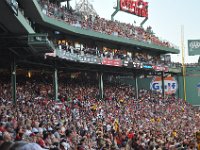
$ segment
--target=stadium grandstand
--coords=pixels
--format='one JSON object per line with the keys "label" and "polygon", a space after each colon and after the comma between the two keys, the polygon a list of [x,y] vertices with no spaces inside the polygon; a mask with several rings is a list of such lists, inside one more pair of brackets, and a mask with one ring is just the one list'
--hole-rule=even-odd
{"label": "stadium grandstand", "polygon": [[[67,7],[60,4],[65,0],[0,0],[0,7],[0,150],[127,150],[194,150],[199,149],[200,137],[200,113],[198,108],[192,105],[198,105],[198,99],[193,100],[189,103],[184,100],[182,77],[182,64],[172,62],[169,54],[179,54],[179,49],[168,41],[161,40],[153,31],[152,26],[145,28],[117,21],[107,20],[98,16],[90,3],[87,8],[88,12],[84,12],[80,4],[76,7],[80,11],[70,8],[70,0],[67,1]],[[187,79],[191,81],[195,79],[197,64],[188,64],[187,73],[194,74]],[[196,89],[200,89],[199,84]]]}

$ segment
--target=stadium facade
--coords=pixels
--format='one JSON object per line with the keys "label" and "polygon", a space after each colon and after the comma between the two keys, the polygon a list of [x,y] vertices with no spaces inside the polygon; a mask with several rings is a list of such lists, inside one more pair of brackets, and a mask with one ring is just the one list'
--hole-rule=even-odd
{"label": "stadium facade", "polygon": [[[146,61],[137,61],[129,59],[126,57],[141,54],[150,55],[153,57],[163,57],[164,61],[169,62],[166,54],[172,53],[174,54],[178,54],[179,50],[167,42],[158,40],[154,35],[149,33],[141,37],[137,35],[139,30],[137,27],[137,33],[134,32],[134,38],[121,36],[119,32],[112,32],[108,34],[106,21],[104,21],[105,26],[103,31],[97,31],[96,24],[93,17],[84,19],[88,21],[81,20],[83,16],[79,14],[75,17],[65,8],[54,8],[54,4],[44,3],[38,0],[22,1],[24,0],[2,0],[0,3],[0,59],[1,72],[11,69],[13,99],[16,100],[16,68],[19,68],[27,70],[40,70],[45,69],[53,73],[54,81],[54,99],[57,99],[58,87],[58,70],[67,71],[71,70],[86,71],[91,71],[99,74],[99,89],[101,94],[101,98],[103,98],[103,75],[106,73],[114,73],[131,77],[121,81],[132,83],[138,89],[147,88],[145,89],[150,89],[153,76],[160,76],[160,87],[156,86],[161,90],[163,97],[166,96],[164,90],[164,78],[168,76],[176,77],[177,82],[176,87],[170,86],[178,89],[175,93],[178,97],[183,98],[183,88],[181,72],[181,67],[171,63],[163,63],[157,64]],[[197,73],[192,72],[193,76],[188,75],[187,80],[187,92],[192,94],[187,94],[187,100],[195,105],[199,105],[198,98],[198,88],[197,86],[198,78],[194,77]],[[102,19],[96,18],[97,22]],[[189,67],[188,72],[191,70]]]}

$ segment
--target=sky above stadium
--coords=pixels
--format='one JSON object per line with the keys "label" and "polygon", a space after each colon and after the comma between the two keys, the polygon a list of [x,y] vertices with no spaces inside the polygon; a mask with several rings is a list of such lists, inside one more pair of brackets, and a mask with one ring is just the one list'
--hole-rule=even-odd
{"label": "sky above stadium", "polygon": [[[199,14],[200,6],[200,0],[189,0],[191,1],[185,0],[145,0],[149,2],[149,20],[145,23],[144,27],[151,26],[155,34],[163,39],[167,40],[174,44],[178,46],[181,51],[181,26],[184,26],[184,37],[185,53],[186,63],[196,63],[199,56],[188,56],[187,47],[187,39],[200,39],[200,12]],[[111,15],[114,11],[113,6],[116,6],[116,0],[89,0],[89,2],[93,4],[94,8],[100,17],[107,18],[105,19],[110,19]],[[115,20],[119,20],[121,22],[132,23],[133,25],[135,20],[137,26],[139,25],[143,19],[133,15],[123,12],[118,12],[116,16],[115,15]],[[182,62],[182,57],[181,52],[180,54],[172,56],[172,61],[177,62]],[[81,0],[72,0],[70,4],[74,8],[76,2],[78,2]]]}

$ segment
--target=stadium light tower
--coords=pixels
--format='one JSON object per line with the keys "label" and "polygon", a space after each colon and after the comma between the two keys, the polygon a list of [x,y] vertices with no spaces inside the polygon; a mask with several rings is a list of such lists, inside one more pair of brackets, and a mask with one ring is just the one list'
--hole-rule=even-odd
{"label": "stadium light tower", "polygon": [[72,0],[66,0],[67,2],[67,10],[71,9],[70,8],[70,1]]}
{"label": "stadium light tower", "polygon": [[93,6],[89,1],[90,0],[80,0],[77,4],[76,2],[75,10],[81,13],[86,16],[92,15],[93,16],[97,16],[96,10],[95,10]]}
{"label": "stadium light tower", "polygon": [[60,4],[64,2],[66,5],[67,3],[67,10],[69,11],[71,7],[70,5],[70,1],[72,0],[58,0],[58,1]]}

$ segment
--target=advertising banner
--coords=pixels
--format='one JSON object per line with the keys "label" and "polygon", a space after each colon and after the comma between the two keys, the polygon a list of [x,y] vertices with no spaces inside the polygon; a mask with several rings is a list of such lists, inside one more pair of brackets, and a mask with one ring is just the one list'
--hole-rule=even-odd
{"label": "advertising banner", "polygon": [[86,63],[99,64],[101,64],[101,62],[99,58],[92,56],[78,56],[78,61]]}
{"label": "advertising banner", "polygon": [[123,65],[129,68],[135,68],[139,69],[143,68],[143,64],[142,63],[138,63],[129,61],[125,61],[124,60]]}
{"label": "advertising banner", "polygon": [[65,59],[75,61],[79,60],[78,59],[78,55],[77,54],[67,53],[66,52]]}
{"label": "advertising banner", "polygon": [[117,66],[122,66],[122,61],[119,59],[115,59],[103,58],[102,63],[104,65]]}
{"label": "advertising banner", "polygon": [[97,56],[87,55],[81,55],[70,53],[65,53],[62,51],[57,51],[56,54],[58,57],[68,60],[78,62],[86,63],[101,64],[101,62],[100,58],[96,57]]}
{"label": "advertising banner", "polygon": [[159,66],[153,66],[153,69],[156,71],[160,71],[169,72],[169,67],[167,66],[161,66],[157,65]]}
{"label": "advertising banner", "polygon": [[176,73],[181,73],[181,68],[171,68],[170,66],[169,71],[169,72]]}
{"label": "advertising banner", "polygon": [[188,54],[189,56],[200,55],[200,40],[188,40]]}
{"label": "advertising banner", "polygon": [[146,69],[153,69],[153,66],[148,64],[143,64],[143,68]]}
{"label": "advertising banner", "polygon": [[[175,94],[178,88],[178,84],[176,79],[174,77],[168,76],[169,77],[165,77],[164,80],[165,94],[171,95],[169,94]],[[157,76],[153,78],[150,84],[150,89],[153,91],[160,92],[161,94],[162,90],[162,80],[160,76]]]}
{"label": "advertising banner", "polygon": [[148,2],[144,2],[143,0],[120,0],[120,10],[123,11],[133,14],[140,17],[148,17]]}

